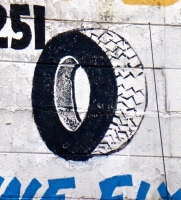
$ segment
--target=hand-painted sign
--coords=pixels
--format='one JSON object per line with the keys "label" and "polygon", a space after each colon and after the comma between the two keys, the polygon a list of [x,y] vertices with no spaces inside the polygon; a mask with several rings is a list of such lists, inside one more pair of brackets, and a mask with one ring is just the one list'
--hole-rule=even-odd
{"label": "hand-painted sign", "polygon": [[107,154],[120,150],[126,146],[139,128],[144,115],[139,113],[144,113],[146,106],[147,93],[146,84],[142,63],[133,49],[127,41],[122,37],[111,31],[98,29],[88,29],[86,30],[75,30],[59,34],[53,38],[48,42],[41,55],[37,64],[34,75],[32,98],[32,102],[34,118],[42,138],[50,150],[56,154],[67,159],[78,160],[86,160],[94,155]]}
{"label": "hand-painted sign", "polygon": [[[0,101],[0,159],[1,163],[0,170],[0,199],[31,199],[35,198],[44,199],[134,199],[138,200],[155,199],[181,199],[180,187],[179,167],[180,163],[180,145],[179,141],[180,105],[180,65],[179,42],[180,30],[178,26],[172,26],[172,23],[179,25],[179,17],[170,12],[179,12],[180,1],[177,7],[159,8],[175,3],[175,1],[142,2],[138,1],[118,0],[72,1],[42,0],[39,5],[38,0],[33,0],[29,3],[20,1],[0,0]],[[159,132],[163,126],[164,138]],[[154,7],[141,5],[160,5]],[[170,84],[177,79],[177,84]],[[156,107],[160,107],[160,113]]]}
{"label": "hand-painted sign", "polygon": [[[118,196],[113,196],[113,194],[114,190],[118,187],[129,187],[133,186],[132,175],[122,175],[120,176],[115,176],[104,180],[99,183],[99,186],[102,194],[101,195],[100,200],[111,199],[123,200],[124,198],[124,194],[122,194]],[[42,197],[41,196],[41,200],[52,199],[58,199],[65,200],[65,194],[57,194],[59,190],[64,189],[76,189],[76,182],[74,177],[69,177],[71,178],[54,179],[48,180],[48,184],[49,186]],[[14,177],[9,184],[6,189],[4,193],[0,198],[1,199],[11,198],[14,199],[20,199],[20,194],[21,184],[19,180],[15,177]],[[42,186],[42,185],[35,177],[29,184],[21,198],[21,200],[29,199],[33,199],[36,193]],[[160,195],[162,199],[167,199],[167,196],[170,200],[170,198],[174,200],[179,199],[181,199],[181,189],[180,189],[171,196],[169,192],[168,192],[164,183],[161,183],[157,189],[159,194]],[[148,193],[150,188],[150,184],[144,181],[141,181],[135,200],[146,200],[147,193]],[[0,177],[0,185],[2,185],[4,181],[4,178]]]}

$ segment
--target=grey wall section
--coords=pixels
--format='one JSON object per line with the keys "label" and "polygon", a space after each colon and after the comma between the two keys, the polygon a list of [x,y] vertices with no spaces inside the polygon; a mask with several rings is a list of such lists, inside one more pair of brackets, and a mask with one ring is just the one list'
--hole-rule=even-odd
{"label": "grey wall section", "polygon": [[[53,199],[111,199],[117,195],[117,199],[151,200],[164,199],[181,199],[181,175],[180,171],[181,161],[181,145],[180,141],[181,123],[181,70],[180,15],[181,1],[167,7],[144,5],[129,5],[120,0],[60,0],[27,1],[11,0],[2,0],[0,4],[0,71],[0,186],[0,194],[2,199]],[[158,117],[157,100],[158,102],[161,136]],[[153,70],[152,53],[153,53],[155,70]],[[151,31],[152,43],[150,39],[150,27]],[[151,52],[151,42],[153,47]]]}

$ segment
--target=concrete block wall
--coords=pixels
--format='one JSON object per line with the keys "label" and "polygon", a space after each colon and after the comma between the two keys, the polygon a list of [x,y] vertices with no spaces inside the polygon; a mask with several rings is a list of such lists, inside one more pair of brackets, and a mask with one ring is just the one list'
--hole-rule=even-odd
{"label": "concrete block wall", "polygon": [[[0,194],[2,199],[121,199],[138,200],[181,199],[181,175],[180,171],[181,163],[181,91],[181,28],[181,1],[150,1],[88,0],[0,0],[0,64],[0,182]],[[158,118],[157,99],[159,111],[161,130],[161,138]],[[35,10],[35,6],[39,6],[42,12]],[[17,47],[12,47],[13,39]],[[155,71],[153,67],[152,52],[153,54]],[[40,49],[35,45],[42,43]],[[152,40],[150,40],[150,28]],[[153,47],[151,52],[151,43]]]}

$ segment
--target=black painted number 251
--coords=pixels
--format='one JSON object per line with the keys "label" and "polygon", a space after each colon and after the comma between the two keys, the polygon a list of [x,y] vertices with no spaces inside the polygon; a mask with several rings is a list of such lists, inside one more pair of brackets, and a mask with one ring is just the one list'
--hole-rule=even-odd
{"label": "black painted number 251", "polygon": [[[20,50],[25,48],[30,44],[32,36],[31,30],[28,24],[26,23],[21,21],[20,16],[30,16],[30,12],[29,5],[25,4],[20,5],[18,4],[11,4],[10,7],[10,14],[12,30],[16,33],[21,32],[23,36],[19,39],[12,38],[11,47],[13,49],[15,49]],[[43,49],[45,45],[45,7],[43,6],[33,5],[34,11],[34,16],[35,36],[35,49]],[[0,6],[0,30],[3,28],[6,23],[7,17],[7,13],[5,9],[1,4]],[[0,37],[0,48],[8,48],[8,37]]]}

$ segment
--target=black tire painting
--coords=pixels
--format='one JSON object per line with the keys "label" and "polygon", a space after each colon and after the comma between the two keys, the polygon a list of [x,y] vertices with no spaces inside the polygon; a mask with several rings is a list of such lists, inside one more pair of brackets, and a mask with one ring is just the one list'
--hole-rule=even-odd
{"label": "black tire painting", "polygon": [[37,63],[34,74],[32,94],[32,102],[34,119],[41,136],[49,149],[55,154],[68,160],[84,161],[96,155],[108,154],[118,151],[126,146],[138,130],[144,115],[147,99],[147,91],[145,78],[142,64],[133,49],[125,39],[111,31],[100,29],[89,29],[85,30],[74,30],[58,34],[47,43]]}

